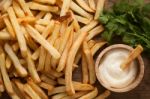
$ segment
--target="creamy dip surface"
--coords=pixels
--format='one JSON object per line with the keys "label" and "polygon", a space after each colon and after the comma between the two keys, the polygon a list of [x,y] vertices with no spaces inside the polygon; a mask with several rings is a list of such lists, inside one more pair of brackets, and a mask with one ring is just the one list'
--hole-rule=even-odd
{"label": "creamy dip surface", "polygon": [[127,86],[132,83],[132,81],[136,78],[137,70],[137,65],[136,61],[133,61],[127,69],[123,70],[120,67],[121,63],[128,57],[129,51],[125,49],[121,49],[121,48],[119,49],[113,49],[107,52],[103,57],[100,63],[99,68],[100,73],[99,76],[101,76],[101,80],[108,86],[115,88],[123,88]]}

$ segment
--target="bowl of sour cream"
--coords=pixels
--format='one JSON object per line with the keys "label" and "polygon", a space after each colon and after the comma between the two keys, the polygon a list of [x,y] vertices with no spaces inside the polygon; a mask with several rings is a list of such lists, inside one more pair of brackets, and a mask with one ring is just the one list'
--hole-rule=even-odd
{"label": "bowl of sour cream", "polygon": [[128,68],[124,70],[121,69],[121,63],[127,58],[129,54],[133,49],[133,48],[127,45],[121,44],[116,44],[111,46],[110,46],[103,50],[99,55],[96,61],[96,65],[95,69],[96,71],[96,75],[98,80],[101,84],[102,86],[111,91],[116,92],[126,92],[131,90],[138,86],[142,79],[144,74],[144,64],[143,60],[141,56],[138,56],[137,59],[133,60]]}

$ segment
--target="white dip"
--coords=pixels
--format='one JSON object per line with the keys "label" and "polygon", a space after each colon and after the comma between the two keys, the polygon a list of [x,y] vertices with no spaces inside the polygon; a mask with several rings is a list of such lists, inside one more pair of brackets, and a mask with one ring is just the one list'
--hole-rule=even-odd
{"label": "white dip", "polygon": [[135,78],[137,73],[137,65],[136,61],[133,61],[130,65],[126,70],[122,70],[120,67],[121,63],[128,57],[129,51],[125,49],[114,49],[112,50],[107,52],[102,59],[102,62],[101,60],[99,68],[101,79],[107,86],[109,86],[115,88],[123,88],[127,86],[132,83],[132,82]]}

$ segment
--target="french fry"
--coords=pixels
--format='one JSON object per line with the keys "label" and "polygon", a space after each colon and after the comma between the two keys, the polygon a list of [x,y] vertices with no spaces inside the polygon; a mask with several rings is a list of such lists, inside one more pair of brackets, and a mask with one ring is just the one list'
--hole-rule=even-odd
{"label": "french fry", "polygon": [[38,42],[47,50],[48,50],[48,51],[54,58],[58,59],[60,56],[59,52],[50,44],[40,35],[40,33],[31,26],[30,25],[26,25],[26,28],[29,33],[33,39],[34,39]]}
{"label": "french fry", "polygon": [[45,11],[50,12],[54,12],[54,13],[58,12],[58,7],[56,6],[44,5],[39,3],[33,2],[29,2],[28,5],[30,9],[35,10]]}
{"label": "french fry", "polygon": [[8,32],[13,39],[15,38],[15,33],[11,23],[10,22],[9,18],[7,17],[2,18],[4,19],[4,22],[8,31]]}
{"label": "french fry", "polygon": [[97,43],[91,48],[91,49],[92,56],[94,56],[97,51],[106,44],[108,43],[105,41],[101,41]]}
{"label": "french fry", "polygon": [[24,12],[21,8],[19,4],[15,1],[13,0],[13,8],[18,18],[19,17],[22,18],[20,17],[25,17],[25,13]]}
{"label": "french fry", "polygon": [[65,49],[64,50],[61,57],[59,61],[59,63],[56,70],[58,72],[64,71],[63,70],[65,67],[68,55],[69,50],[73,42],[73,30],[70,35],[70,37]]}
{"label": "french fry", "polygon": [[5,91],[5,89],[2,77],[2,72],[0,72],[0,93]]}
{"label": "french fry", "polygon": [[25,98],[25,99],[29,99],[31,98],[27,95],[26,94],[23,89],[24,85],[18,80],[14,79],[11,81],[14,82],[14,83],[17,87],[20,92]]}
{"label": "french fry", "polygon": [[42,81],[48,84],[52,85],[56,85],[58,83],[56,81],[44,75],[41,75],[40,77]]}
{"label": "french fry", "polygon": [[7,9],[11,6],[12,2],[12,0],[3,0],[5,1],[1,1],[0,4],[0,11],[4,12],[3,13],[7,11]]}
{"label": "french fry", "polygon": [[46,20],[51,20],[52,16],[53,15],[49,12],[47,13],[46,13],[43,19]]}
{"label": "french fry", "polygon": [[20,76],[24,77],[27,76],[27,72],[25,68],[20,64],[19,60],[13,51],[10,45],[6,43],[4,47],[5,50],[8,55],[12,61],[14,65],[15,69],[16,69]]}
{"label": "french fry", "polygon": [[44,75],[53,80],[54,80],[56,79],[57,78],[52,75],[48,73],[44,72],[42,72],[43,74]]}
{"label": "french fry", "polygon": [[102,25],[96,27],[95,28],[90,31],[89,30],[89,35],[87,36],[87,40],[89,40],[96,36],[97,35],[101,33],[102,33],[102,32],[104,29]]}
{"label": "french fry", "polygon": [[[58,65],[59,59],[56,59],[52,57],[51,60],[51,65],[55,70],[56,68],[57,63]],[[58,38],[55,40],[54,47],[58,50],[59,50],[60,44],[60,38]]]}
{"label": "french fry", "polygon": [[39,62],[37,69],[37,71],[43,71],[44,69],[45,62],[46,54],[47,54],[45,49],[41,46],[40,49]]}
{"label": "french fry", "polygon": [[22,17],[17,19],[19,23],[35,23],[36,20],[38,20],[34,17],[26,16],[27,17]]}
{"label": "french fry", "polygon": [[63,73],[55,71],[54,69],[50,69],[49,74],[50,74],[57,78],[61,77],[63,74]]}
{"label": "french fry", "polygon": [[28,53],[28,56],[26,60],[28,65],[28,70],[30,74],[32,79],[33,79],[33,81],[37,83],[41,82],[40,78],[35,67],[34,61],[32,59],[30,53]]}
{"label": "french fry", "polygon": [[[53,95],[51,99],[61,99],[65,97],[66,96],[68,95],[65,93],[59,93],[55,95]],[[70,97],[70,99],[71,99],[71,98]]]}
{"label": "french fry", "polygon": [[73,28],[73,24],[71,25],[66,29],[65,33],[62,38],[62,39],[59,50],[59,51],[61,55],[67,43],[67,41],[71,32]]}
{"label": "french fry", "polygon": [[49,34],[50,35],[51,34],[54,27],[54,21],[52,19],[50,22],[46,27],[42,33],[42,36],[45,38],[47,38]]}
{"label": "french fry", "polygon": [[89,19],[78,15],[75,15],[76,18],[78,22],[85,24],[91,23],[89,22],[93,19]]}
{"label": "french fry", "polygon": [[35,51],[32,55],[31,57],[33,60],[37,60],[39,58],[40,52],[40,48],[39,48],[36,50]]}
{"label": "french fry", "polygon": [[17,0],[20,5],[22,8],[25,14],[25,16],[33,16],[33,15],[30,9],[29,8],[29,7],[25,1],[26,0]]}
{"label": "french fry", "polygon": [[5,26],[5,24],[2,16],[1,15],[0,13],[0,30],[4,28]]}
{"label": "french fry", "polygon": [[42,89],[35,83],[31,80],[28,80],[27,82],[36,93],[43,99],[48,99],[48,97]]}
{"label": "french fry", "polygon": [[95,40],[91,40],[89,41],[88,42],[88,46],[90,49],[95,45],[96,41]]}
{"label": "french fry", "polygon": [[96,21],[98,19],[100,15],[103,11],[104,4],[105,0],[97,0],[96,12],[94,18]]}
{"label": "french fry", "polygon": [[82,81],[85,85],[86,84],[89,82],[89,76],[88,69],[88,65],[86,59],[86,58],[83,52],[82,53]]}
{"label": "french fry", "polygon": [[83,44],[83,51],[85,55],[88,65],[89,75],[89,82],[90,84],[94,84],[96,80],[95,70],[95,66],[93,57],[91,51],[88,46],[87,41],[84,41]]}
{"label": "french fry", "polygon": [[6,90],[8,93],[12,98],[13,99],[20,99],[16,94],[13,89],[12,84],[11,86],[11,82],[9,78],[8,74],[6,70],[5,63],[5,55],[6,54],[2,53],[0,55],[0,68],[3,79]]}
{"label": "french fry", "polygon": [[58,93],[62,93],[66,91],[65,88],[66,90],[65,86],[58,86],[60,87],[55,87],[52,91],[48,92],[49,97],[50,96]]}
{"label": "french fry", "polygon": [[[86,2],[87,1],[81,0],[76,0],[76,1],[82,8],[88,12],[94,12],[94,10],[90,8]],[[95,0],[93,0],[93,1],[94,1]]]}
{"label": "french fry", "polygon": [[91,9],[95,11],[96,9],[96,7],[95,0],[88,0],[89,5]]}
{"label": "french fry", "polygon": [[36,21],[36,24],[46,26],[50,24],[50,20],[40,19]]}
{"label": "french fry", "polygon": [[9,7],[7,11],[9,16],[9,17],[13,27],[16,33],[17,38],[21,52],[22,56],[25,57],[27,56],[27,48],[26,44],[25,39],[22,32],[16,17],[14,11],[12,7],[10,7],[10,9]]}
{"label": "french fry", "polygon": [[81,16],[91,19],[94,17],[92,15],[88,13],[80,7],[75,3],[72,1],[70,5],[70,8],[75,12],[81,15]]}
{"label": "french fry", "polygon": [[106,99],[109,95],[110,97],[111,92],[108,90],[107,90],[101,94],[94,99]]}
{"label": "french fry", "polygon": [[46,13],[47,12],[41,11],[35,16],[37,19],[42,19]]}
{"label": "french fry", "polygon": [[12,40],[11,35],[10,36],[9,32],[4,31],[0,31],[0,39],[3,40]]}
{"label": "french fry", "polygon": [[49,92],[53,90],[54,89],[54,85],[53,87],[52,85],[42,82],[38,85],[44,89],[48,90]]}
{"label": "french fry", "polygon": [[74,14],[72,11],[70,11],[72,15],[73,19],[73,25],[76,32],[80,30],[80,26],[79,23]]}
{"label": "french fry", "polygon": [[11,68],[12,62],[10,58],[9,57],[8,55],[6,58],[6,69],[9,70]]}
{"label": "french fry", "polygon": [[72,1],[73,0],[64,0],[63,3],[62,8],[60,14],[60,16],[65,16],[69,9],[70,5]]}
{"label": "french fry", "polygon": [[[72,81],[74,89],[78,91],[84,91],[93,90],[94,88],[92,85],[88,84],[83,84],[79,82],[73,81]],[[60,78],[57,80],[59,84],[66,85],[65,83],[65,79]]]}
{"label": "french fry", "polygon": [[45,72],[48,72],[46,73],[50,72],[51,68],[51,61],[50,63],[51,56],[52,55],[48,54],[46,56],[45,65],[45,69],[44,67]]}
{"label": "french fry", "polygon": [[65,74],[66,86],[66,90],[69,95],[71,95],[75,94],[75,93],[72,83],[72,68],[75,57],[76,54],[79,48],[87,34],[87,32],[83,32],[79,35],[81,36],[78,36],[78,37],[72,46],[69,52],[68,56],[68,60],[67,61]]}
{"label": "french fry", "polygon": [[34,24],[36,25],[34,26],[37,31],[41,34],[42,34],[43,30],[45,30],[46,27],[42,25],[38,24]]}
{"label": "french fry", "polygon": [[72,96],[66,96],[61,99],[77,99],[82,96],[88,93],[88,91],[82,91],[78,92]]}
{"label": "french fry", "polygon": [[25,84],[23,89],[27,95],[28,94],[32,99],[42,99],[31,87],[29,84]]}
{"label": "french fry", "polygon": [[96,87],[94,90],[83,96],[78,99],[92,99],[96,97],[98,93],[98,91]]}
{"label": "french fry", "polygon": [[130,66],[131,62],[135,59],[142,53],[143,49],[144,48],[140,45],[137,45],[137,46],[134,50],[130,52],[127,58],[128,59],[126,59],[122,62],[121,66],[120,66],[122,70],[124,70]]}
{"label": "french fry", "polygon": [[49,4],[53,4],[54,5],[56,1],[57,0],[32,0],[40,3]]}

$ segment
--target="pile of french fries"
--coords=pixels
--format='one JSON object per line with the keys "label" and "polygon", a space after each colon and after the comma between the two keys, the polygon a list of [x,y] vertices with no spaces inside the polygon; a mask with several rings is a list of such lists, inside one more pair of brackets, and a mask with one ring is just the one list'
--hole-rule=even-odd
{"label": "pile of french fries", "polygon": [[[4,0],[0,2],[0,93],[6,91],[12,99],[48,99],[49,97],[52,99],[104,99],[110,95],[110,91],[106,90],[103,94],[98,95],[98,89],[94,85],[96,80],[95,71],[95,65],[93,57],[99,49],[107,43],[107,42],[101,39],[95,39],[94,37],[100,34],[104,29],[102,25],[98,23],[98,18],[103,9],[104,0]],[[80,66],[82,66],[82,82],[73,81],[72,76],[75,69]]]}

